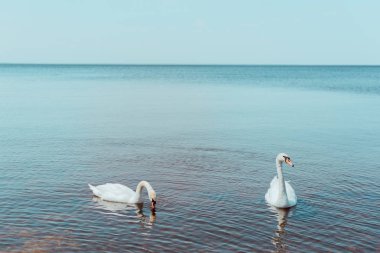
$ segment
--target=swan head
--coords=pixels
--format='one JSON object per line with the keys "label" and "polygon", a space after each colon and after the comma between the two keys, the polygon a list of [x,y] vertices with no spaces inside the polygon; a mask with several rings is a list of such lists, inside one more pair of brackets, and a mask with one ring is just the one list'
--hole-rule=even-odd
{"label": "swan head", "polygon": [[156,198],[156,194],[154,190],[152,190],[151,192],[150,190],[149,196],[151,203],[151,208],[154,212],[155,211],[156,203],[157,203]]}
{"label": "swan head", "polygon": [[284,162],[289,165],[289,166],[294,167],[294,165],[291,158],[289,157],[290,156],[284,153],[279,153],[277,156],[276,160],[280,162]]}

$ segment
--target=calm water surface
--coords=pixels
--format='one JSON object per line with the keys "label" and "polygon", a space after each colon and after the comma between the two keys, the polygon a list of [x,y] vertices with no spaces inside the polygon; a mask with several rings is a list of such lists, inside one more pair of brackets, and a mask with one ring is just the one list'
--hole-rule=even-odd
{"label": "calm water surface", "polygon": [[[380,252],[380,67],[190,66],[130,66],[0,65],[0,204],[0,252],[113,252]],[[150,213],[147,197],[144,207],[103,202],[93,197],[87,185],[118,182],[134,188],[140,180],[149,180],[158,194],[157,213]],[[280,152],[287,152],[296,163],[296,168],[285,168],[285,178],[291,182],[299,198],[298,206],[289,210],[276,210],[266,205],[264,195],[275,172],[275,156]]]}

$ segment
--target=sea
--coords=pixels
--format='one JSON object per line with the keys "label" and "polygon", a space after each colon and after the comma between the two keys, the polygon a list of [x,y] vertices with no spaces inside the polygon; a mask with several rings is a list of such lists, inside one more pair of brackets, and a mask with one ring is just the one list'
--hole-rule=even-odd
{"label": "sea", "polygon": [[[0,252],[307,252],[380,252],[380,66],[184,65],[52,65],[0,64]],[[144,192],[144,205],[107,202],[93,196],[87,184],[120,183],[134,189],[141,180],[149,181],[157,195],[157,208],[155,212],[150,211],[148,193]],[[284,177],[294,187],[299,203],[291,209],[276,209],[267,204],[264,197],[272,178],[276,175],[275,158],[280,151],[289,154],[296,167],[284,167]]]}

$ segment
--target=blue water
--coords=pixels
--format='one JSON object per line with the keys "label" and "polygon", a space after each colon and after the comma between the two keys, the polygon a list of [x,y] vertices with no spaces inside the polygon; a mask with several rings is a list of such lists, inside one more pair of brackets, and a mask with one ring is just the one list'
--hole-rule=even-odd
{"label": "blue water", "polygon": [[[134,66],[112,65],[0,65],[0,204],[0,251],[11,252],[128,252],[242,252],[253,251],[276,252],[380,252],[380,186],[380,113],[380,67],[372,66]],[[150,213],[147,197],[144,208],[100,201],[92,196],[86,183],[99,184],[116,181],[134,188],[140,180],[148,180],[158,193],[157,213]],[[265,205],[264,196],[271,180],[276,173],[274,159],[278,152],[287,152],[295,162],[296,168],[285,168],[285,178],[291,182],[298,196],[298,205],[290,210],[276,210]]]}

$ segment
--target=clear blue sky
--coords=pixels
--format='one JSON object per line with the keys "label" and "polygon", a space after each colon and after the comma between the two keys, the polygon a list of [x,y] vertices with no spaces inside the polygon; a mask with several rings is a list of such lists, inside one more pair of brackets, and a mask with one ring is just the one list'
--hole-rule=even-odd
{"label": "clear blue sky", "polygon": [[325,0],[311,1],[303,0],[279,1],[232,0],[228,1],[208,0],[0,0],[0,62],[5,63],[115,63],[138,64],[380,64],[380,1],[354,0]]}

